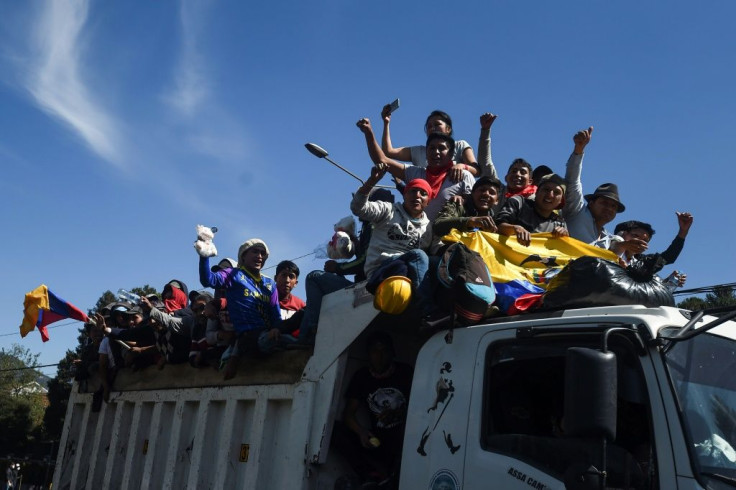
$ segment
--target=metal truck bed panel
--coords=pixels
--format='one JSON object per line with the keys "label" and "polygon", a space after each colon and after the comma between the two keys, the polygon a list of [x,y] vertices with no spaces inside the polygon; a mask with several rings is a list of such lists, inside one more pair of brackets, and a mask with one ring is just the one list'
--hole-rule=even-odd
{"label": "metal truck bed panel", "polygon": [[285,488],[300,488],[305,475],[280,469],[303,467],[309,428],[308,417],[311,400],[311,384],[195,388],[121,392],[97,414],[91,411],[92,395],[73,393],[62,439],[62,450],[55,472],[55,489],[146,489]]}

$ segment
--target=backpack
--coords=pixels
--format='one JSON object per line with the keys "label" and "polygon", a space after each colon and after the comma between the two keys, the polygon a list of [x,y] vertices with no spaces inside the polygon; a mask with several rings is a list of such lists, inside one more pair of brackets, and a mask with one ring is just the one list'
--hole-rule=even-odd
{"label": "backpack", "polygon": [[495,300],[496,294],[491,278],[490,272],[481,255],[460,242],[456,242],[447,247],[441,256],[438,268],[438,279],[441,284],[450,291],[456,316],[465,324],[477,324],[486,314],[490,306]]}

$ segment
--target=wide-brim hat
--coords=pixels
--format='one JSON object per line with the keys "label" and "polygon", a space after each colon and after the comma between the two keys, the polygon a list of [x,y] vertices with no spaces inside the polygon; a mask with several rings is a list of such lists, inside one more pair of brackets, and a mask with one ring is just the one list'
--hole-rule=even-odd
{"label": "wide-brim hat", "polygon": [[613,200],[618,203],[618,208],[617,212],[621,212],[625,211],[625,205],[620,201],[617,185],[612,183],[604,183],[596,188],[593,194],[589,194],[584,196],[585,200],[589,202],[593,199],[600,197],[605,197]]}

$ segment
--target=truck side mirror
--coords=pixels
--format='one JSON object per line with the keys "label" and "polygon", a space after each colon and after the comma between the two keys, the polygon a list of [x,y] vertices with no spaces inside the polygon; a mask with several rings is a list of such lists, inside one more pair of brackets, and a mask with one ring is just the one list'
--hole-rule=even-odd
{"label": "truck side mirror", "polygon": [[565,392],[564,397],[564,430],[566,435],[571,437],[600,438],[611,441],[616,439],[617,406],[617,374],[616,357],[614,353],[579,347],[570,347],[566,353]]}

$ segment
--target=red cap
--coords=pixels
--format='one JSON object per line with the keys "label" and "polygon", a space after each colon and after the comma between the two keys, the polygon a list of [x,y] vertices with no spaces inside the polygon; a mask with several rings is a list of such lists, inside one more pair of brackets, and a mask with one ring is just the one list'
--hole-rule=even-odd
{"label": "red cap", "polygon": [[428,195],[432,196],[432,190],[428,182],[423,179],[418,178],[412,180],[407,184],[405,189],[405,193],[409,191],[409,190],[413,188],[417,188],[422,189],[426,191]]}

